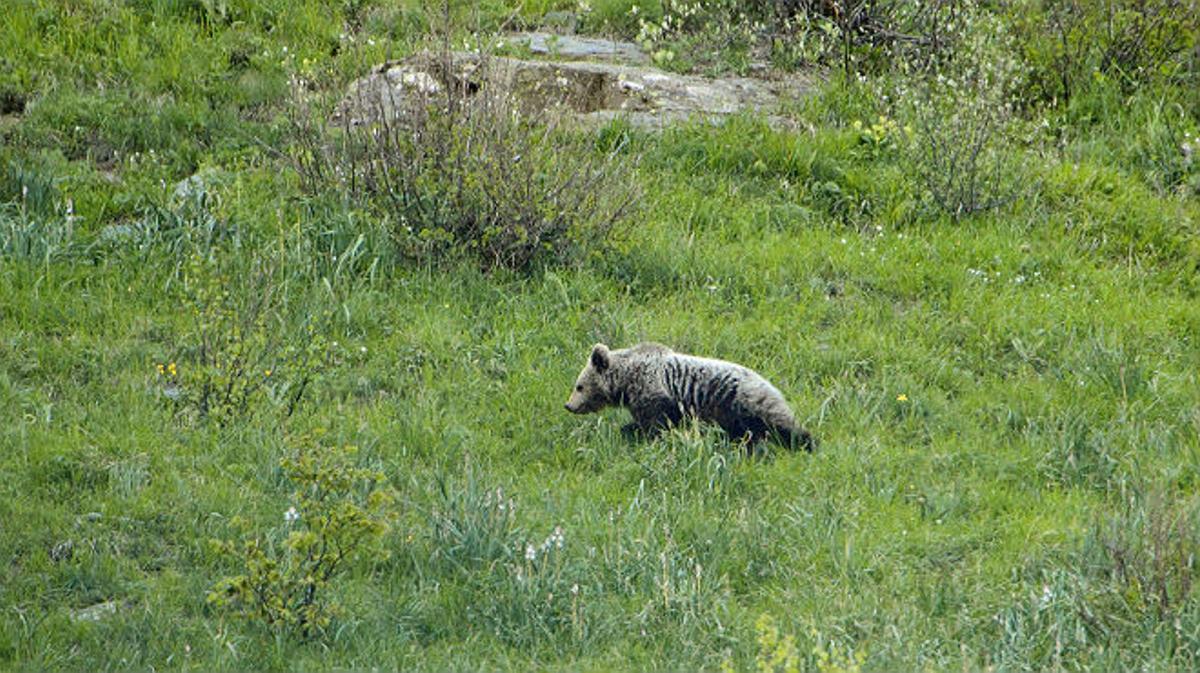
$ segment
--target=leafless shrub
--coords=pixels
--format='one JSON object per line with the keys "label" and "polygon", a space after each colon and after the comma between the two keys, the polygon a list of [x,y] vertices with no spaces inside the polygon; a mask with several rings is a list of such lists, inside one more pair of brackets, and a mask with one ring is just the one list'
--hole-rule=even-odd
{"label": "leafless shrub", "polygon": [[956,18],[958,40],[946,61],[936,64],[911,64],[893,95],[902,107],[902,115],[914,126],[908,153],[912,170],[924,185],[935,204],[955,219],[996,208],[1014,199],[1019,193],[1019,186],[1008,171],[1007,146],[1013,135],[1014,114],[1012,91],[1022,72],[1023,65],[1012,56],[1011,39],[1005,34],[1003,25],[991,14],[977,10]]}
{"label": "leafless shrub", "polygon": [[974,3],[967,0],[768,0],[759,4],[768,5],[780,26],[811,30],[815,27],[829,37],[826,50],[828,57],[836,57],[846,75],[880,66],[893,65],[897,60],[924,68],[949,57],[960,38],[962,16],[973,8]]}
{"label": "leafless shrub", "polygon": [[936,205],[955,219],[996,208],[1013,200],[1019,191],[1006,172],[1006,162],[1001,150],[1006,125],[1010,112],[1005,107],[993,108],[971,106],[941,114],[916,114],[917,136],[914,142],[916,172]]}

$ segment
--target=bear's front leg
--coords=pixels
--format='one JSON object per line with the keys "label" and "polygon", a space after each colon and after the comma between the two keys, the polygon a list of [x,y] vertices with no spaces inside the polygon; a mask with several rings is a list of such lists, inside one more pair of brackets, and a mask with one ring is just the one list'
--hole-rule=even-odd
{"label": "bear's front leg", "polygon": [[665,398],[646,401],[640,404],[630,406],[635,421],[627,425],[621,430],[629,436],[648,437],[652,438],[657,436],[667,429],[679,423],[682,419],[683,414],[678,405]]}
{"label": "bear's front leg", "polygon": [[638,422],[634,421],[621,426],[621,434],[628,440],[633,441],[645,438],[647,433]]}

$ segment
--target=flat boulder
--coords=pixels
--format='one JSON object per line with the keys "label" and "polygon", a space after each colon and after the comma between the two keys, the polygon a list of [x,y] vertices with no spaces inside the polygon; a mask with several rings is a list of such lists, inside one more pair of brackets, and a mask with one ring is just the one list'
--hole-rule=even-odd
{"label": "flat boulder", "polygon": [[539,32],[509,34],[505,39],[514,44],[525,46],[534,54],[567,60],[597,60],[631,64],[649,64],[649,58],[638,46],[630,42]]}
{"label": "flat boulder", "polygon": [[813,79],[799,74],[780,79],[737,77],[712,78],[671,73],[647,66],[587,61],[529,60],[455,52],[443,57],[426,53],[376,66],[369,74],[355,81],[336,109],[331,121],[338,124],[358,125],[400,121],[418,105],[435,104],[448,88],[469,96],[487,88],[499,88],[510,93],[521,108],[538,111],[558,108],[586,124],[600,125],[614,118],[623,118],[642,128],[659,128],[678,121],[696,118],[713,121],[744,111],[763,114],[772,125],[787,126],[781,107],[785,102],[806,96],[813,89]]}

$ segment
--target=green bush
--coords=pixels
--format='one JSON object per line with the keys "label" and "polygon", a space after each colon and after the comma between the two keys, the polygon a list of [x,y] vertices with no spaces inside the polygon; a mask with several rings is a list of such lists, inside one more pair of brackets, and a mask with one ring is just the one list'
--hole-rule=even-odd
{"label": "green bush", "polygon": [[1035,99],[1068,102],[1081,91],[1108,78],[1118,81],[1127,91],[1139,85],[1162,80],[1195,85],[1198,62],[1197,46],[1200,42],[1200,8],[1194,0],[1110,0],[1105,2],[1026,0],[1012,4],[1007,13],[1008,21],[1018,39],[1019,53],[1031,65],[1027,85],[1030,96]]}
{"label": "green bush", "polygon": [[[454,83],[404,108],[399,117],[337,129],[300,122],[301,143],[292,153],[306,190],[311,194],[339,194],[386,220],[397,242],[413,259],[436,260],[464,254],[474,258],[486,269],[507,268],[525,271],[540,264],[578,262],[604,244],[629,214],[641,196],[637,181],[622,146],[601,152],[588,137],[561,128],[564,120],[552,111],[518,106],[502,84],[488,84],[493,63],[485,57],[470,64],[442,59],[433,65]],[[459,67],[466,73],[458,80]]]}
{"label": "green bush", "polygon": [[224,425],[239,417],[255,412],[257,403],[268,399],[290,417],[330,362],[333,348],[325,334],[328,316],[309,312],[297,325],[285,320],[282,272],[271,260],[255,259],[247,270],[220,263],[221,250],[215,249],[208,254],[192,253],[183,276],[185,306],[193,324],[176,359],[156,366],[165,397],[180,411]]}
{"label": "green bush", "polygon": [[297,439],[295,453],[280,461],[285,476],[295,486],[290,507],[283,512],[284,526],[266,534],[252,533],[245,524],[241,542],[214,541],[218,553],[236,564],[242,573],[219,580],[208,595],[208,601],[217,607],[235,610],[239,615],[282,632],[291,632],[306,638],[320,634],[340,611],[331,593],[335,593],[334,584],[352,562],[360,557],[383,558],[386,554],[376,546],[388,526],[394,498],[382,473],[356,465],[356,447],[326,444],[320,431]]}

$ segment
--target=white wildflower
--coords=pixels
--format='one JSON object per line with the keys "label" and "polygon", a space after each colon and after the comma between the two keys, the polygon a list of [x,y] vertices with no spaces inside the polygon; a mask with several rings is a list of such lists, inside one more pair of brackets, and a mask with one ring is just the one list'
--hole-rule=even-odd
{"label": "white wildflower", "polygon": [[1047,585],[1043,585],[1042,592],[1039,602],[1039,608],[1044,608],[1052,602],[1055,596],[1053,590]]}

